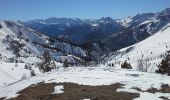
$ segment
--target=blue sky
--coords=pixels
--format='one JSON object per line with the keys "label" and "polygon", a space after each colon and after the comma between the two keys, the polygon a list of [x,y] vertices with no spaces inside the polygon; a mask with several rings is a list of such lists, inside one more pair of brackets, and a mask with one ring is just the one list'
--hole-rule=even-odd
{"label": "blue sky", "polygon": [[170,9],[170,0],[1,0],[0,5],[0,19],[20,20],[26,21],[25,20],[44,18],[42,19],[45,19],[51,17],[60,17],[89,18],[93,19],[96,18],[105,17],[109,16],[116,19],[119,18],[124,18],[124,17],[136,15],[137,13],[152,12],[158,12],[164,9],[169,7]]}

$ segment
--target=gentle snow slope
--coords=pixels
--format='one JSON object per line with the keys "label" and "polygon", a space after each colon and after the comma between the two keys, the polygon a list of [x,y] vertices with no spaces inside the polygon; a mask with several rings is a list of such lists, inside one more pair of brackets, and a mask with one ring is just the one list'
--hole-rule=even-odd
{"label": "gentle snow slope", "polygon": [[[146,60],[145,59],[149,60],[149,63],[151,63],[150,71],[155,71],[156,69],[156,64],[158,64],[162,58],[161,56],[165,54],[166,52],[166,51],[170,50],[170,24],[163,29],[159,31],[152,36],[151,36],[143,41],[140,42],[131,46],[124,48],[118,51],[119,53],[118,55],[114,57],[114,56],[109,59],[108,63],[123,62],[126,60],[132,64],[132,67],[137,68],[137,60],[142,59]],[[119,67],[121,66],[117,65],[115,66],[119,66]]]}
{"label": "gentle snow slope", "polygon": [[[0,86],[0,97],[15,97],[17,92],[31,85],[32,84],[36,84],[40,82],[50,83],[55,82],[59,83],[60,82],[70,82],[87,85],[94,85],[92,86],[99,85],[109,85],[115,83],[120,83],[125,84],[124,88],[117,91],[139,92],[139,94],[141,92],[131,89],[133,87],[137,87],[143,89],[141,90],[145,90],[152,87],[160,89],[161,84],[170,84],[169,76],[152,73],[140,72],[132,70],[116,70],[112,68],[102,68],[98,67],[94,68],[86,67],[74,67],[70,68],[66,68],[68,69],[62,68],[58,69],[55,71],[36,76],[31,78],[8,85]],[[147,93],[147,95],[152,96],[156,96],[155,98],[159,97],[160,96],[164,96],[168,97],[169,94],[157,94],[159,93],[153,94]],[[144,93],[142,91],[141,94],[144,95],[140,98],[144,98],[146,94],[142,94]],[[147,100],[145,99],[139,99],[142,100]],[[152,100],[152,98],[148,99],[151,100]]]}

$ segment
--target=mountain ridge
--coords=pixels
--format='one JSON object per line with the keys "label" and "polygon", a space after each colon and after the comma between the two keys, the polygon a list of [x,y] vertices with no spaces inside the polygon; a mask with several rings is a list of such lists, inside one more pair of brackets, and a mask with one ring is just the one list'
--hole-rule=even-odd
{"label": "mountain ridge", "polygon": [[[99,19],[92,19],[94,20],[89,19],[69,18],[58,18],[54,17],[43,20],[45,23],[50,25],[40,25],[42,24],[37,22],[31,21],[25,22],[25,25],[38,31],[42,32],[47,35],[72,43],[80,45],[83,45],[89,43],[99,43],[103,44],[112,50],[117,50],[126,46],[128,46],[141,41],[147,38],[167,24],[169,21],[168,17],[168,13],[169,15],[168,8],[158,13],[144,13],[138,14],[132,17],[129,17],[122,19],[115,20],[110,17],[103,17]],[[119,39],[123,37],[124,34],[126,36],[124,41],[130,41],[127,43],[123,42]],[[50,22],[57,22],[57,24],[52,23],[52,24],[48,23],[48,21],[46,23],[46,20],[52,20]],[[132,34],[130,35],[126,35],[130,33]],[[28,23],[31,22],[31,24]]]}

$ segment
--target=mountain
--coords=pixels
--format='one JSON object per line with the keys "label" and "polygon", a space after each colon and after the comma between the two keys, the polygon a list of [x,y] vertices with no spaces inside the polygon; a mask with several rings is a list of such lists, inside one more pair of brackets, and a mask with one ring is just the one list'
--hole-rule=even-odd
{"label": "mountain", "polygon": [[129,17],[117,20],[117,22],[121,24],[123,26],[127,27],[131,26],[131,27],[146,21],[152,19],[154,18],[152,17],[156,17],[156,14],[154,13],[141,13],[143,14],[138,14],[132,17],[133,16],[129,16]]}
{"label": "mountain", "polygon": [[52,37],[54,37],[63,41],[74,44],[83,46],[89,44],[89,46],[94,43],[101,44],[110,49],[109,51],[117,50],[136,43],[141,41],[152,35],[156,32],[158,31],[168,23],[169,23],[169,8],[166,9],[158,13],[147,13],[137,14],[136,16],[124,18],[124,19],[115,20],[109,17],[104,17],[100,19],[98,19],[92,20],[88,19],[68,18],[56,18],[54,17],[43,20],[42,19],[29,21],[24,23],[25,26],[32,28],[37,31]]}
{"label": "mountain", "polygon": [[[53,59],[59,62],[63,62],[64,60],[68,60],[72,64],[86,64],[92,61],[96,61],[100,60],[99,58],[106,54],[134,44],[144,40],[160,31],[170,23],[170,9],[168,8],[158,13],[151,13],[137,14],[136,16],[123,19],[119,20],[115,20],[109,17],[104,17],[100,19],[93,20],[87,19],[82,20],[77,18],[57,18],[53,17],[45,20],[39,19],[34,20],[23,23],[13,21],[9,21],[1,20],[0,26],[1,38],[1,46],[4,47],[0,49],[1,56],[1,60],[4,61],[17,60],[21,62],[28,62],[27,58],[37,59],[33,62],[40,60],[42,56],[42,52],[46,49],[48,49]],[[39,28],[49,28],[46,26],[49,26],[56,31],[62,27],[58,28],[58,26],[64,26],[65,27],[58,37],[51,36],[47,33],[43,33],[35,31],[40,29]],[[51,27],[51,25],[57,26],[56,28]],[[31,29],[30,27],[34,27],[35,30]]]}
{"label": "mountain", "polygon": [[111,34],[116,34],[116,33],[121,31],[124,28],[112,19],[109,17],[104,17],[98,20],[93,21],[95,20],[92,21],[94,22],[87,22],[80,25],[77,25],[70,28],[66,29],[60,38],[61,38],[68,41],[75,43],[83,44],[88,42],[92,43],[94,42],[101,43],[102,40]]}
{"label": "mountain", "polygon": [[81,45],[88,42],[94,43],[92,42],[99,42],[104,38],[111,34],[117,33],[123,29],[123,27],[111,18],[109,17],[104,17],[100,19],[96,20],[84,19],[84,20],[76,18],[57,18],[53,17],[45,20],[34,20],[26,22],[25,21],[25,26],[29,27],[35,30],[43,33],[49,36],[53,36],[53,37],[57,38],[77,44]]}
{"label": "mountain", "polygon": [[[139,14],[133,17],[129,17],[121,20],[117,20],[117,22],[121,24],[126,28],[120,32],[116,35],[112,35],[105,39],[105,44],[109,46],[111,49],[116,50],[132,45],[145,39],[152,35],[163,28],[166,24],[170,22],[169,17],[170,19],[169,13],[170,15],[169,8],[166,9],[159,13],[153,14],[155,13],[149,13]],[[122,23],[125,22],[127,23]]]}
{"label": "mountain", "polygon": [[19,60],[19,62],[30,62],[29,59],[36,59],[31,61],[37,62],[35,61],[40,59],[44,50],[47,49],[49,50],[53,59],[57,61],[62,62],[66,59],[71,63],[78,63],[77,61],[82,58],[82,61],[86,59],[87,59],[87,51],[78,46],[67,43],[60,41],[48,36],[44,35],[29,28],[23,26],[16,22],[12,21],[7,21],[1,20],[0,23],[0,33],[1,37],[0,40],[0,44],[2,48],[0,49],[1,59],[1,60],[6,61],[15,60]]}
{"label": "mountain", "polygon": [[79,24],[83,23],[83,20],[81,20],[77,18],[78,19],[74,18],[58,18],[52,17],[45,20],[39,19],[37,19],[30,21],[24,23],[25,25],[35,30],[45,34],[51,36],[57,37],[58,36],[62,33],[63,33],[64,30],[71,26],[79,25]]}
{"label": "mountain", "polygon": [[106,55],[102,60],[101,58],[99,62],[102,62],[104,66],[106,66],[110,64],[115,64],[113,65],[120,69],[120,64],[124,62],[125,61],[129,62],[133,67],[133,69],[139,70],[138,69],[138,61],[140,60],[144,60],[142,61],[147,62],[148,70],[150,72],[154,72],[158,69],[157,66],[160,63],[164,56],[166,52],[170,51],[170,23],[168,23],[162,28],[151,36],[144,40],[140,42],[130,46],[126,47],[114,52],[110,53],[110,55]]}

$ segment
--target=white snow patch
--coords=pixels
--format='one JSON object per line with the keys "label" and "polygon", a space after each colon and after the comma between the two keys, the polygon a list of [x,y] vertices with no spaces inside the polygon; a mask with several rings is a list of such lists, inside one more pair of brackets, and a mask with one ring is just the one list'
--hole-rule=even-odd
{"label": "white snow patch", "polygon": [[64,92],[63,89],[64,91],[64,86],[62,85],[58,85],[60,86],[55,86],[54,90],[55,88],[54,94],[59,94]]}
{"label": "white snow patch", "polygon": [[141,92],[140,95],[140,97],[135,99],[136,100],[163,100],[159,97],[163,96],[168,98],[169,100],[170,98],[170,93],[154,93],[156,94],[145,92]]}
{"label": "white snow patch", "polygon": [[117,22],[121,24],[122,26],[127,27],[129,26],[129,23],[133,21],[133,19],[130,15],[129,17],[122,19],[118,20]]}

